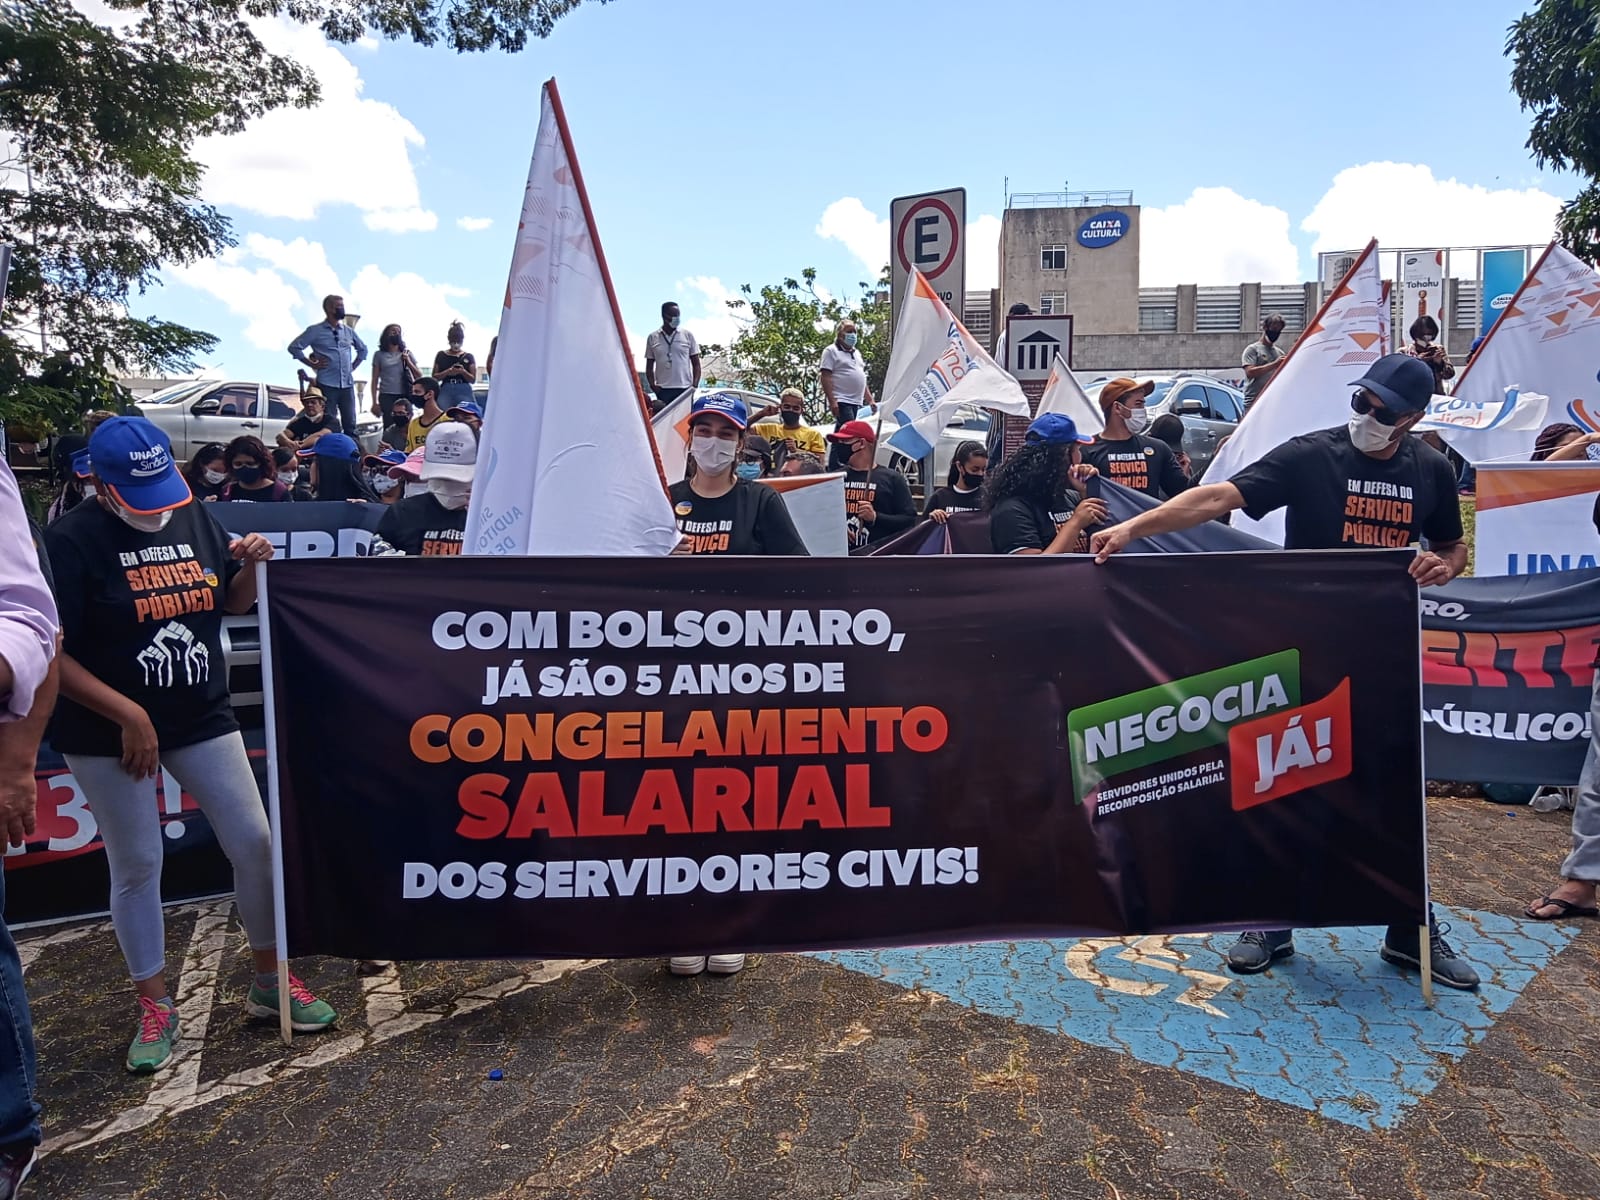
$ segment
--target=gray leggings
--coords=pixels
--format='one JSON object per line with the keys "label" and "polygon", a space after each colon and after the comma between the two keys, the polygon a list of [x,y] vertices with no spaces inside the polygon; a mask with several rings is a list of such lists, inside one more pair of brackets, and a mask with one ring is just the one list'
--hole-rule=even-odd
{"label": "gray leggings", "polygon": [[[137,983],[164,971],[164,928],[160,891],[163,839],[154,779],[134,780],[114,757],[65,755],[66,762],[96,819],[106,850],[110,870],[112,922],[132,979]],[[253,951],[275,947],[270,828],[240,734],[236,732],[188,747],[161,750],[161,763],[197,801],[234,869],[237,908]]]}
{"label": "gray leggings", "polygon": [[1567,879],[1591,882],[1600,881],[1600,672],[1596,672],[1591,697],[1591,721],[1593,728],[1580,779],[1572,821],[1572,850],[1561,869],[1561,875]]}

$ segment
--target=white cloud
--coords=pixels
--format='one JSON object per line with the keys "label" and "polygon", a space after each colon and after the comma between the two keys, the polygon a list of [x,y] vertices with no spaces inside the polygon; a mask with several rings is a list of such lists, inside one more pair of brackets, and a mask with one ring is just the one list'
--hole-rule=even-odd
{"label": "white cloud", "polygon": [[1001,218],[988,214],[984,214],[968,222],[966,230],[967,239],[965,261],[966,276],[965,287],[967,291],[990,290],[998,287],[999,271],[999,245],[1001,229]]}
{"label": "white cloud", "polygon": [[240,133],[200,139],[194,156],[207,167],[203,191],[207,201],[277,218],[312,220],[325,205],[351,204],[366,215],[367,228],[389,232],[429,231],[437,226],[437,216],[423,209],[411,151],[424,145],[423,135],[391,105],[362,97],[364,85],[356,65],[312,28],[281,19],[256,21],[254,28],[268,50],[291,57],[316,76],[321,86],[321,99],[313,109],[278,109],[253,121]]}
{"label": "white cloud", "polygon": [[890,232],[888,218],[879,218],[857,197],[845,197],[831,203],[824,211],[814,231],[821,238],[840,241],[874,277],[889,262]]}
{"label": "white cloud", "polygon": [[[681,324],[692,332],[701,344],[728,347],[746,323],[727,307],[727,301],[740,299],[739,293],[725,285],[719,278],[708,276],[694,276],[677,281],[675,292],[680,298]],[[638,350],[642,356],[642,341]]]}
{"label": "white cloud", "polygon": [[1301,225],[1302,230],[1316,235],[1315,252],[1358,248],[1376,236],[1381,247],[1442,247],[1546,242],[1552,237],[1560,199],[1536,187],[1494,190],[1450,179],[1438,180],[1427,165],[1389,162],[1374,162],[1343,169]]}
{"label": "white cloud", "polygon": [[1277,284],[1302,281],[1296,248],[1290,236],[1290,218],[1286,211],[1244,197],[1227,187],[1196,188],[1184,202],[1167,208],[1143,208],[1141,215],[1141,287],[1168,287],[1183,284],[1214,285],[1247,281]]}
{"label": "white cloud", "polygon": [[457,220],[456,225],[465,232],[481,232],[489,229],[493,224],[493,219],[486,217],[462,217]]}
{"label": "white cloud", "polygon": [[289,343],[312,319],[304,317],[308,299],[277,271],[267,266],[251,267],[242,264],[247,253],[234,247],[218,258],[184,266],[169,266],[168,273],[176,280],[219,299],[231,314],[244,319],[244,339],[253,347],[262,350],[286,349]]}
{"label": "white cloud", "polygon": [[466,328],[466,349],[475,354],[481,370],[487,358],[491,340],[498,333],[499,304],[492,304],[483,315],[496,324],[488,325],[470,315],[463,303],[474,295],[467,289],[444,283],[433,283],[412,272],[403,271],[391,276],[373,263],[358,270],[350,284],[349,310],[363,314],[362,331],[371,346],[385,324],[400,323],[406,342],[424,370],[430,370],[434,353],[445,348],[448,326],[459,318]]}
{"label": "white cloud", "polygon": [[251,232],[242,241],[242,250],[252,257],[257,258],[305,283],[319,305],[321,297],[331,294],[342,294],[345,290],[338,275],[329,262],[326,251],[321,243],[298,238],[288,243]]}

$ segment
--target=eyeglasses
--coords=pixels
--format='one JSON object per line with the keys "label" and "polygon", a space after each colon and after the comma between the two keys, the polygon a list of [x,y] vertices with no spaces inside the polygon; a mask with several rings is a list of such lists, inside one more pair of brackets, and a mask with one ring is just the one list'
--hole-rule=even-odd
{"label": "eyeglasses", "polygon": [[1372,394],[1362,388],[1353,395],[1351,402],[1352,410],[1359,415],[1372,415],[1378,423],[1387,427],[1392,427],[1396,425],[1409,414],[1374,405],[1372,401]]}

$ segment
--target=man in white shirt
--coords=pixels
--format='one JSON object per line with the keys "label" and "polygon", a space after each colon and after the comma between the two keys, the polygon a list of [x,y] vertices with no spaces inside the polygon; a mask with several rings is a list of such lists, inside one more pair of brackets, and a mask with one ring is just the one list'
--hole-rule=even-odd
{"label": "man in white shirt", "polygon": [[[867,380],[864,361],[856,348],[858,337],[857,326],[846,319],[838,324],[835,342],[825,349],[820,365],[821,385],[830,411],[835,421],[834,430],[855,419],[862,408],[873,404],[873,397]],[[839,449],[836,444],[830,451],[830,469],[838,469]]]}
{"label": "man in white shirt", "polygon": [[699,385],[701,378],[700,348],[693,334],[679,328],[680,312],[677,303],[667,302],[661,306],[662,327],[651,332],[647,339],[645,368],[647,382],[654,395],[653,412],[659,412],[686,391]]}

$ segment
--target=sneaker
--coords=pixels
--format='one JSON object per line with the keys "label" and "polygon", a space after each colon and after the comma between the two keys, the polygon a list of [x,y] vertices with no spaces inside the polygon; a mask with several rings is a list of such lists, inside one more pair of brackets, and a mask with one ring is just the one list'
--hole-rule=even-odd
{"label": "sneaker", "polygon": [[669,959],[668,968],[671,974],[679,976],[693,976],[705,971],[707,967],[707,958],[703,956],[676,956]]}
{"label": "sneaker", "polygon": [[746,955],[742,953],[714,955],[708,957],[707,964],[707,972],[718,975],[731,975],[739,972],[746,966]]}
{"label": "sneaker", "polygon": [[[290,1026],[296,1032],[309,1033],[322,1031],[333,1025],[339,1019],[332,1007],[312,994],[300,980],[291,974],[289,978],[290,986]],[[245,1005],[246,1012],[255,1017],[276,1020],[280,1015],[279,993],[276,987],[268,989],[252,983]]]}
{"label": "sneaker", "polygon": [[175,1009],[167,1004],[140,997],[139,1031],[130,1045],[126,1060],[127,1071],[142,1074],[156,1072],[169,1065],[173,1059],[175,1043],[179,1035],[179,1023]]}
{"label": "sneaker", "polygon": [[[1479,986],[1480,978],[1476,970],[1457,954],[1444,935],[1450,928],[1448,924],[1442,925],[1430,925],[1431,972],[1434,980],[1443,985],[1462,990],[1473,990]],[[1413,929],[1408,931],[1390,928],[1380,949],[1380,957],[1390,964],[1420,971],[1419,942],[1419,930]]]}
{"label": "sneaker", "polygon": [[38,1161],[37,1147],[29,1147],[12,1153],[0,1155],[0,1200],[12,1200],[20,1194],[22,1185],[29,1177]]}
{"label": "sneaker", "polygon": [[1228,966],[1234,973],[1245,974],[1258,973],[1267,969],[1276,959],[1291,957],[1295,952],[1291,931],[1285,930],[1268,931],[1248,931],[1243,933],[1227,955]]}

